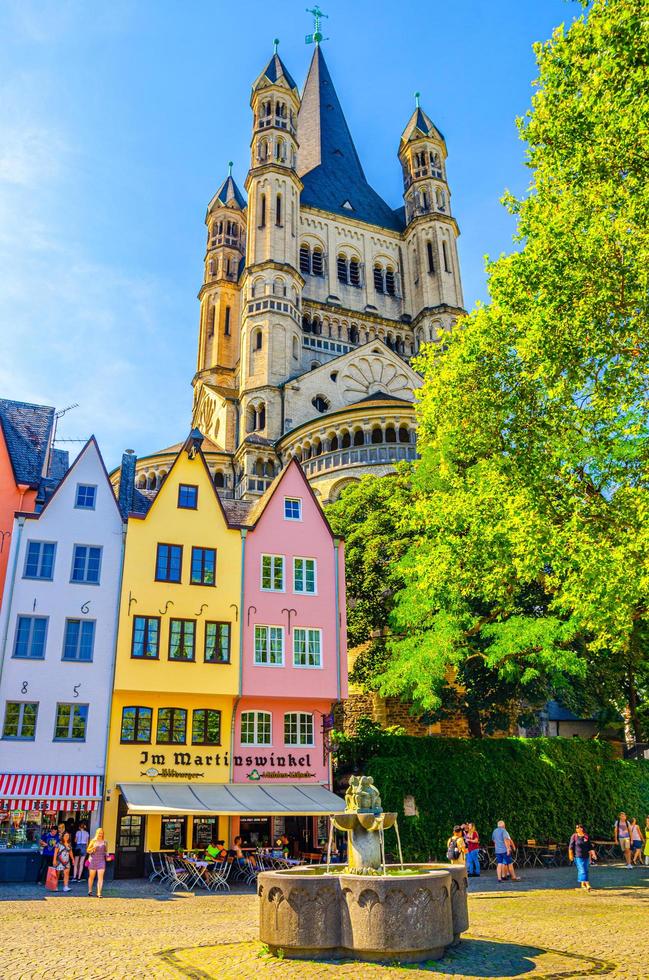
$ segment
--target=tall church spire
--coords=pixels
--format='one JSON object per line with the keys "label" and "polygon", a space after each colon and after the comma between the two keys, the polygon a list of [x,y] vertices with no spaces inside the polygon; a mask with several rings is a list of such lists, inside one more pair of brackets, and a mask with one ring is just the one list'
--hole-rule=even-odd
{"label": "tall church spire", "polygon": [[316,44],[304,89],[298,117],[298,173],[305,185],[300,199],[303,204],[381,226],[401,230],[403,226],[398,216],[368,184],[320,46]]}

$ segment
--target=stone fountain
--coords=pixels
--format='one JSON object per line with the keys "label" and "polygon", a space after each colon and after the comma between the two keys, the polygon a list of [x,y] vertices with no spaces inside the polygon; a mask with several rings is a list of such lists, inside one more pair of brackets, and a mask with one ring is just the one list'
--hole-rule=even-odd
{"label": "stone fountain", "polygon": [[[350,958],[369,961],[419,962],[442,957],[447,947],[457,941],[468,926],[466,873],[463,866],[402,865],[387,865],[385,861],[384,830],[394,827],[398,837],[397,814],[383,812],[379,793],[370,776],[352,776],[345,800],[346,810],[331,817],[327,864],[263,872],[258,877],[258,893],[260,901],[260,938],[274,954],[281,950],[288,958]],[[334,826],[348,833],[348,865],[342,869],[329,863]]]}

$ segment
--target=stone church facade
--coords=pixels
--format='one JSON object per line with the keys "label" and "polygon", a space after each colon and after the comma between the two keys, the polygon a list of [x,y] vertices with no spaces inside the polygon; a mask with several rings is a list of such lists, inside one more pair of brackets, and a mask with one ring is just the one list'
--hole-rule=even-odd
{"label": "stone church facade", "polygon": [[[444,137],[418,104],[400,138],[397,155],[403,178],[403,206],[393,210],[368,184],[320,46],[316,46],[302,94],[276,51],[253,85],[251,159],[243,194],[230,173],[209,204],[206,215],[207,241],[201,290],[197,369],[194,377],[193,425],[206,436],[203,449],[222,497],[254,501],[292,457],[299,459],[320,502],[335,500],[343,486],[367,473],[386,475],[398,461],[416,456],[414,394],[421,381],[409,362],[423,344],[440,341],[464,311],[457,247],[458,227],[451,211]],[[138,461],[137,486],[144,490],[156,490],[178,448],[174,446]]]}

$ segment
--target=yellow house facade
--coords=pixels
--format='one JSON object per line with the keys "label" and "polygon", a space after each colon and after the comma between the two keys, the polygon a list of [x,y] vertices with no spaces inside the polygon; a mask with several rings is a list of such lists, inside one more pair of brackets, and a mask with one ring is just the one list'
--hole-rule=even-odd
{"label": "yellow house facade", "polygon": [[129,516],[121,595],[103,822],[110,845],[116,845],[120,876],[141,875],[145,852],[206,845],[213,837],[226,838],[228,828],[219,816],[172,817],[153,812],[149,806],[140,814],[129,795],[155,794],[153,787],[172,786],[187,797],[187,815],[192,813],[191,786],[227,783],[231,778],[230,742],[233,710],[240,684],[240,609],[242,578],[242,551],[247,530],[229,521],[213,483],[201,449],[202,436],[195,430],[183,445],[146,514]]}

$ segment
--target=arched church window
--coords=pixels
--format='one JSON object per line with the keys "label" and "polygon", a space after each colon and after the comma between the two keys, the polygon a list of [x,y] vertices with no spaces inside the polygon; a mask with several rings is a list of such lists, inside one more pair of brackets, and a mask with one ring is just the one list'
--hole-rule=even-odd
{"label": "arched church window", "polygon": [[266,413],[265,403],[261,402],[258,408],[257,417],[257,429],[262,431],[265,427]]}
{"label": "arched church window", "polygon": [[323,253],[321,249],[317,247],[313,249],[311,269],[312,274],[316,276],[322,276],[324,271]]}
{"label": "arched church window", "polygon": [[383,441],[383,436],[381,428],[377,426],[378,427],[372,428],[371,439],[372,444],[381,444]]}
{"label": "arched church window", "polygon": [[328,409],[330,404],[327,398],[323,395],[319,394],[312,399],[312,403],[316,410],[322,413],[326,412]]}
{"label": "arched church window", "polygon": [[341,442],[341,448],[345,449],[351,447],[351,434],[347,431],[342,435]]}
{"label": "arched church window", "polygon": [[214,485],[218,488],[225,488],[225,478],[223,472],[217,470],[214,474]]}
{"label": "arched church window", "polygon": [[358,329],[356,325],[351,325],[349,332],[349,341],[354,344],[358,343],[359,339],[359,334]]}
{"label": "arched church window", "polygon": [[297,361],[299,358],[298,338],[293,337],[292,346],[293,358]]}
{"label": "arched church window", "polygon": [[337,435],[334,435],[330,442],[330,451],[337,451],[339,448],[339,444]]}
{"label": "arched church window", "polygon": [[276,199],[276,225],[281,227],[282,223],[282,198],[281,194],[277,194]]}
{"label": "arched church window", "polygon": [[230,336],[230,325],[231,309],[230,305],[225,307],[224,322],[224,336]]}
{"label": "arched church window", "polygon": [[256,330],[254,337],[254,350],[258,351],[262,349],[263,345],[263,336],[261,330]]}
{"label": "arched church window", "polygon": [[434,273],[435,271],[434,255],[432,242],[428,241],[426,244],[426,251],[427,255],[428,269],[429,273]]}
{"label": "arched church window", "polygon": [[308,314],[303,314],[302,319],[302,330],[306,333],[311,333],[311,323],[310,318]]}
{"label": "arched church window", "polygon": [[314,316],[311,322],[311,331],[314,335],[318,336],[322,335],[322,321],[318,317]]}
{"label": "arched church window", "polygon": [[446,199],[444,191],[439,188],[436,191],[436,202],[438,210],[444,210],[446,205]]}
{"label": "arched church window", "polygon": [[254,465],[254,475],[258,477],[263,477],[264,473],[264,463],[261,458],[257,458]]}
{"label": "arched church window", "polygon": [[407,427],[401,426],[398,431],[398,438],[400,443],[410,443],[410,438],[409,431]]}
{"label": "arched church window", "polygon": [[266,223],[266,195],[262,193],[260,201],[260,228],[265,227]]}
{"label": "arched church window", "polygon": [[355,447],[364,445],[364,434],[361,429],[357,429],[354,433],[353,444]]}
{"label": "arched church window", "polygon": [[299,258],[300,273],[309,274],[311,270],[310,251],[308,244],[303,243],[300,247]]}
{"label": "arched church window", "polygon": [[338,281],[345,284],[348,284],[348,263],[346,257],[343,255],[338,255],[337,260],[337,273]]}
{"label": "arched church window", "polygon": [[451,271],[448,250],[447,242],[443,240],[442,245],[444,265],[444,268],[447,273]]}
{"label": "arched church window", "polygon": [[283,139],[278,139],[276,145],[276,160],[280,162],[284,161],[285,157],[285,144]]}
{"label": "arched church window", "polygon": [[351,257],[349,264],[349,281],[352,286],[360,287],[360,267],[358,259]]}
{"label": "arched church window", "polygon": [[257,412],[255,406],[249,406],[246,415],[246,428],[248,432],[254,432],[257,428]]}
{"label": "arched church window", "polygon": [[391,426],[388,426],[385,431],[385,442],[390,443],[396,443],[397,440],[395,428]]}
{"label": "arched church window", "polygon": [[320,441],[316,440],[313,444],[312,449],[312,457],[321,455],[322,451],[322,446]]}
{"label": "arched church window", "polygon": [[272,461],[267,460],[264,465],[264,476],[267,478],[274,478],[274,466]]}
{"label": "arched church window", "polygon": [[382,267],[379,264],[375,264],[373,271],[374,287],[376,292],[383,294],[385,290],[384,276]]}
{"label": "arched church window", "polygon": [[395,296],[395,276],[394,271],[391,266],[387,266],[385,273],[385,290],[388,295]]}

